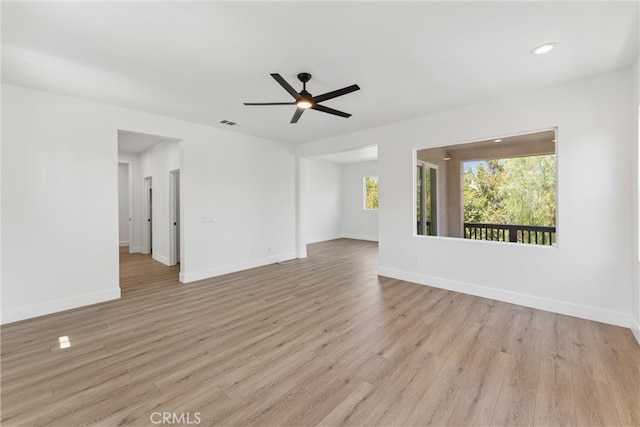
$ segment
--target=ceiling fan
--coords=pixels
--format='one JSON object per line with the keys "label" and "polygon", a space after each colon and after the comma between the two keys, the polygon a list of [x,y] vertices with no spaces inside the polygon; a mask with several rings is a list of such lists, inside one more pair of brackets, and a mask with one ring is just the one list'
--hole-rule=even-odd
{"label": "ceiling fan", "polygon": [[294,102],[249,103],[244,103],[244,105],[253,106],[288,105],[296,105],[296,110],[290,122],[296,124],[303,112],[307,109],[312,109],[342,117],[349,118],[351,114],[330,108],[319,104],[320,102],[335,98],[355,91],[361,89],[356,84],[340,89],[322,94],[314,97],[306,89],[306,83],[313,77],[308,73],[300,73],[296,76],[303,84],[303,88],[301,92],[296,92],[294,88],[280,75],[272,72],[271,76],[291,95],[295,98]]}

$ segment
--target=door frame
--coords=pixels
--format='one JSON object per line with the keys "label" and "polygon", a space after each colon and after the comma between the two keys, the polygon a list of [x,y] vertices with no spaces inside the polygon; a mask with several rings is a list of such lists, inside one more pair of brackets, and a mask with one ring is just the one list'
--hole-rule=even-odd
{"label": "door frame", "polygon": [[176,169],[169,172],[169,234],[170,238],[169,253],[169,266],[176,266],[180,261],[180,254],[181,252],[179,247],[180,243],[181,231],[180,210],[181,204],[179,199],[181,194],[180,189],[180,169]]}
{"label": "door frame", "polygon": [[133,212],[134,195],[133,192],[133,161],[119,160],[117,164],[123,164],[127,165],[128,193],[128,233],[129,249],[129,253],[133,253],[134,243],[133,239],[134,235]]}
{"label": "door frame", "polygon": [[144,225],[142,229],[143,240],[142,245],[142,254],[150,254],[152,250],[152,228],[153,224],[152,219],[152,205],[153,201],[150,197],[150,193],[153,187],[152,184],[152,176],[143,177],[143,210],[144,218],[143,216]]}

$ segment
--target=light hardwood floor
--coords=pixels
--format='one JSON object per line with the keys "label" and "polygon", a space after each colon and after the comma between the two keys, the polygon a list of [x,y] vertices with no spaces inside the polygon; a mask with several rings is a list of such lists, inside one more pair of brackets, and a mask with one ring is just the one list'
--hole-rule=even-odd
{"label": "light hardwood floor", "polygon": [[135,254],[130,254],[127,247],[120,247],[120,286],[122,295],[128,295],[135,292],[146,291],[150,289],[157,290],[161,288],[174,286],[178,284],[179,266],[168,267],[165,265],[152,259],[151,255]]}
{"label": "light hardwood floor", "polygon": [[[376,276],[377,248],[374,243],[344,240],[309,245],[309,257],[185,285],[177,284],[177,270],[142,265],[153,261],[124,254],[122,266],[124,290],[120,300],[12,324],[2,327],[2,425],[153,425],[166,412],[198,425],[502,425],[639,425],[640,415],[640,350],[629,330],[617,327]],[[68,336],[71,347],[60,349],[60,336]],[[142,280],[144,270],[151,271],[151,284]]]}

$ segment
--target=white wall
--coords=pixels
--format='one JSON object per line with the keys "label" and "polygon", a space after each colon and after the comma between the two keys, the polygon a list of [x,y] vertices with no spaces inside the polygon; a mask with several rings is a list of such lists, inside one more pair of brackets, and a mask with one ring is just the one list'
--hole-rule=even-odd
{"label": "white wall", "polygon": [[[295,257],[296,244],[295,215],[295,158],[291,145],[164,117],[79,100],[3,84],[2,89],[2,306],[2,323],[9,322],[120,297],[118,270],[118,170],[117,129],[179,138],[183,141],[181,170],[183,235],[181,257],[181,280],[189,281]],[[206,215],[219,221],[202,223],[201,216]]]}
{"label": "white wall", "polygon": [[[379,147],[380,206],[379,219],[379,274],[620,325],[631,326],[632,298],[632,205],[630,200],[632,175],[631,94],[631,71],[627,70],[590,79],[387,126],[307,144],[297,150],[302,157],[375,144]],[[558,247],[544,247],[437,237],[418,237],[413,235],[414,149],[439,146],[539,130],[558,127]]]}
{"label": "white wall", "polygon": [[118,276],[118,169],[115,130],[106,126],[97,106],[3,84],[2,89],[2,194],[3,198],[2,213],[2,323],[8,322],[119,297]]}
{"label": "white wall", "polygon": [[378,210],[365,210],[363,207],[363,180],[365,176],[378,176],[378,165],[376,160],[372,162],[363,162],[346,164],[342,166],[342,202],[341,229],[343,237],[365,240],[378,241]]}
{"label": "white wall", "polygon": [[[180,169],[181,161],[181,143],[168,141],[156,145],[140,153],[141,174],[143,178],[152,177],[153,198],[152,205],[152,236],[153,240],[152,247],[152,258],[169,266],[170,248],[170,227],[169,175],[171,171]],[[145,226],[145,219],[140,216],[136,222],[136,228]],[[144,200],[142,193],[135,193],[135,199]]]}
{"label": "white wall", "polygon": [[[295,157],[291,146],[284,144],[230,132],[220,131],[206,138],[184,139],[181,175],[182,216],[183,227],[181,261],[181,281],[191,281],[289,259],[296,258],[295,177]],[[203,214],[208,222],[201,222]]]}
{"label": "white wall", "polygon": [[129,246],[129,165],[124,163],[118,163],[118,199],[119,221],[119,246]]}
{"label": "white wall", "polygon": [[309,159],[305,159],[306,165],[306,180],[305,184],[306,202],[305,208],[306,212],[306,242],[311,243],[335,239],[341,237],[342,230],[341,221],[343,184],[342,177],[342,167],[337,164]]}

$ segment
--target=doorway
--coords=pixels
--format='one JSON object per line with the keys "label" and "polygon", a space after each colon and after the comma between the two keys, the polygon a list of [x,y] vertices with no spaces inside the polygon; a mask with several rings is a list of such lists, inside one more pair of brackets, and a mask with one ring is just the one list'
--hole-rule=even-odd
{"label": "doorway", "polygon": [[[378,145],[373,145],[352,150],[299,159],[298,168],[298,197],[299,201],[298,222],[298,257],[308,256],[307,245],[344,238],[356,240],[378,242],[378,209],[374,202],[370,206],[366,203],[367,195],[377,196],[377,180],[373,177],[378,177]],[[367,186],[367,177],[371,178],[373,185]]]}
{"label": "doorway", "polygon": [[145,208],[144,211],[146,223],[143,229],[143,243],[142,254],[153,254],[153,231],[152,214],[153,210],[152,208],[153,200],[152,177],[144,177],[144,187],[143,191],[144,197],[144,204]]}
{"label": "doorway", "polygon": [[174,170],[169,172],[169,189],[170,211],[170,242],[169,265],[174,266],[180,263],[180,170]]}
{"label": "doorway", "polygon": [[133,190],[132,163],[129,161],[118,161],[118,199],[119,221],[119,244],[120,248],[126,247],[129,252],[133,252],[132,248],[133,242]]}

